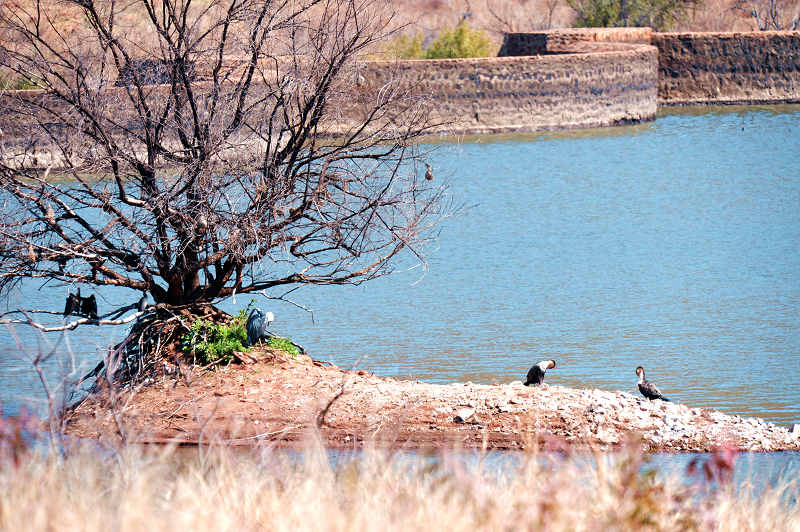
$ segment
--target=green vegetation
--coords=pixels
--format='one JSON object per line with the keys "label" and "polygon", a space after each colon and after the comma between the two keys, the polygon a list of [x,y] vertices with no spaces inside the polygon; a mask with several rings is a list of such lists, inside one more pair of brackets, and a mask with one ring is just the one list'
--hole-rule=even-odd
{"label": "green vegetation", "polygon": [[390,57],[398,59],[431,59],[454,58],[486,57],[492,54],[493,44],[490,38],[484,31],[471,28],[466,22],[462,21],[453,29],[446,29],[424,49],[422,33],[411,35],[401,35],[389,44],[386,48],[386,52]]}
{"label": "green vegetation", "polygon": [[225,324],[219,324],[203,319],[196,320],[190,327],[190,331],[181,337],[181,348],[183,352],[193,357],[196,363],[203,365],[220,362],[225,363],[232,361],[234,351],[250,351],[246,346],[247,342],[246,324],[247,318],[247,309],[242,309],[238,314],[234,316]]}
{"label": "green vegetation", "polygon": [[389,57],[397,59],[419,59],[423,58],[423,37],[421,33],[413,35],[404,34],[397,37],[386,46],[385,51]]}
{"label": "green vegetation", "polygon": [[296,357],[299,353],[299,349],[293,344],[289,338],[277,337],[270,337],[266,342],[267,346],[273,349],[282,350],[291,356]]}
{"label": "green vegetation", "polygon": [[[193,357],[195,363],[206,365],[214,363],[227,363],[233,361],[233,352],[248,352],[246,326],[247,318],[252,307],[252,303],[245,308],[241,310],[226,323],[220,324],[204,319],[198,319],[191,324],[190,331],[181,337],[181,349],[184,353]],[[296,357],[299,353],[299,349],[292,343],[291,339],[282,337],[269,337],[265,343],[270,348],[285,351],[289,356]]]}
{"label": "green vegetation", "polygon": [[34,81],[28,78],[8,77],[0,75],[0,91],[13,90],[26,90],[39,88],[39,85]]}
{"label": "green vegetation", "polygon": [[578,13],[575,25],[579,27],[641,27],[648,26],[657,31],[666,31],[670,29],[677,23],[687,19],[690,8],[696,7],[700,2],[696,0],[567,0],[567,4]]}
{"label": "green vegetation", "polygon": [[446,30],[437,37],[425,51],[425,59],[484,57],[489,56],[492,50],[492,42],[486,33],[480,30],[476,30],[469,27],[463,20],[452,30]]}

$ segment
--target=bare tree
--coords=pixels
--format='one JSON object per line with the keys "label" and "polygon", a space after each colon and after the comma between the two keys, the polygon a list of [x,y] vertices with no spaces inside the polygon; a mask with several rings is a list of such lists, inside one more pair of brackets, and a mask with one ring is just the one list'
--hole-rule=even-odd
{"label": "bare tree", "polygon": [[425,169],[417,141],[430,128],[426,103],[407,85],[385,77],[380,86],[365,85],[357,59],[393,31],[392,18],[379,0],[103,0],[33,0],[25,4],[0,3],[0,72],[26,80],[40,90],[2,94],[0,103],[0,294],[27,278],[72,285],[121,286],[150,295],[162,307],[208,304],[228,296],[302,284],[356,284],[390,272],[402,251],[423,260],[422,249],[441,213],[442,186],[421,179]]}
{"label": "bare tree", "polygon": [[736,10],[742,11],[752,16],[761,31],[776,30],[797,30],[800,25],[800,4],[787,0],[737,0],[734,6]]}
{"label": "bare tree", "polygon": [[541,30],[547,30],[553,28],[555,12],[561,3],[561,0],[514,0],[510,1],[498,0],[486,0],[486,7],[492,18],[492,30],[499,33],[511,33]]}

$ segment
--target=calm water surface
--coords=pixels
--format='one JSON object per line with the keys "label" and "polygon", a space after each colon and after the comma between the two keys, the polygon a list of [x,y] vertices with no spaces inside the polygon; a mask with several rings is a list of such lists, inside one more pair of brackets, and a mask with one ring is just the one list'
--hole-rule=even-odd
{"label": "calm water surface", "polygon": [[[644,365],[648,375],[673,401],[784,423],[800,423],[800,129],[800,106],[670,112],[650,124],[627,128],[531,137],[488,137],[438,144],[432,162],[437,180],[449,182],[455,203],[467,206],[462,213],[444,221],[438,244],[428,249],[429,264],[360,286],[301,289],[292,296],[315,311],[314,317],[290,305],[263,301],[259,304],[277,315],[274,329],[305,345],[314,357],[371,370],[378,374],[442,383],[456,381],[503,383],[522,378],[532,362],[555,357],[559,366],[547,375],[552,384],[635,392],[635,366]],[[40,339],[28,329],[16,328],[24,348],[21,355],[11,330],[0,331],[0,397],[7,411],[17,410],[21,399],[37,397],[38,385],[25,358],[58,338]],[[63,339],[57,350],[74,354],[76,365],[94,366],[104,345],[119,339],[124,331],[84,327]],[[14,309],[21,303],[60,308],[65,288],[42,288],[29,282],[7,304]],[[101,293],[100,307],[117,298],[134,301],[137,295],[110,292]],[[246,306],[250,296],[223,304],[229,312]]]}

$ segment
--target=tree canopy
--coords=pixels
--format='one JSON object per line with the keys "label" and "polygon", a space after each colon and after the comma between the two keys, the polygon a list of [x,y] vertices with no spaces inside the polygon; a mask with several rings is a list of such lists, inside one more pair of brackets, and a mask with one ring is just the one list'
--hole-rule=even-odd
{"label": "tree canopy", "polygon": [[427,103],[409,87],[390,79],[379,87],[363,87],[357,59],[394,30],[385,4],[374,0],[135,0],[131,2],[80,0],[44,0],[0,8],[0,73],[25,80],[37,89],[1,94],[0,179],[0,291],[7,292],[22,279],[31,278],[70,285],[121,286],[152,295],[156,303],[171,305],[210,303],[227,296],[293,285],[359,283],[390,272],[395,259],[405,250],[423,261],[423,247],[441,214],[443,187],[421,178],[425,168],[417,143],[429,126]]}

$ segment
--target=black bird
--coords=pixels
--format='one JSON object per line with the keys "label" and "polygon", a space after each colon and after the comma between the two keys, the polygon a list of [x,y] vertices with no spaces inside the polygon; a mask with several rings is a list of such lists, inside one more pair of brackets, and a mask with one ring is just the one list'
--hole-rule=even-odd
{"label": "black bird", "polygon": [[638,388],[643,396],[650,400],[659,399],[665,401],[669,401],[661,392],[655,384],[646,380],[644,368],[639,365],[636,369],[636,373],[639,377]]}
{"label": "black bird", "polygon": [[427,163],[425,163],[426,168],[425,179],[429,181],[433,180],[434,178],[431,166]]}
{"label": "black bird", "polygon": [[80,310],[81,314],[93,319],[98,319],[98,312],[96,299],[94,293],[88,297],[84,298],[79,297],[80,301]]}
{"label": "black bird", "polygon": [[65,306],[63,314],[65,316],[71,315],[80,311],[80,293],[78,290],[78,294],[69,293],[66,299]]}
{"label": "black bird", "polygon": [[261,309],[255,308],[249,314],[246,324],[246,328],[248,340],[248,345],[252,346],[260,340],[263,336],[267,335],[266,327],[274,320],[274,314],[271,312],[264,313]]}
{"label": "black bird", "polygon": [[534,386],[542,384],[547,369],[553,369],[556,365],[555,360],[544,360],[531,367],[527,374],[527,378],[525,384],[526,386],[530,385],[534,385]]}

